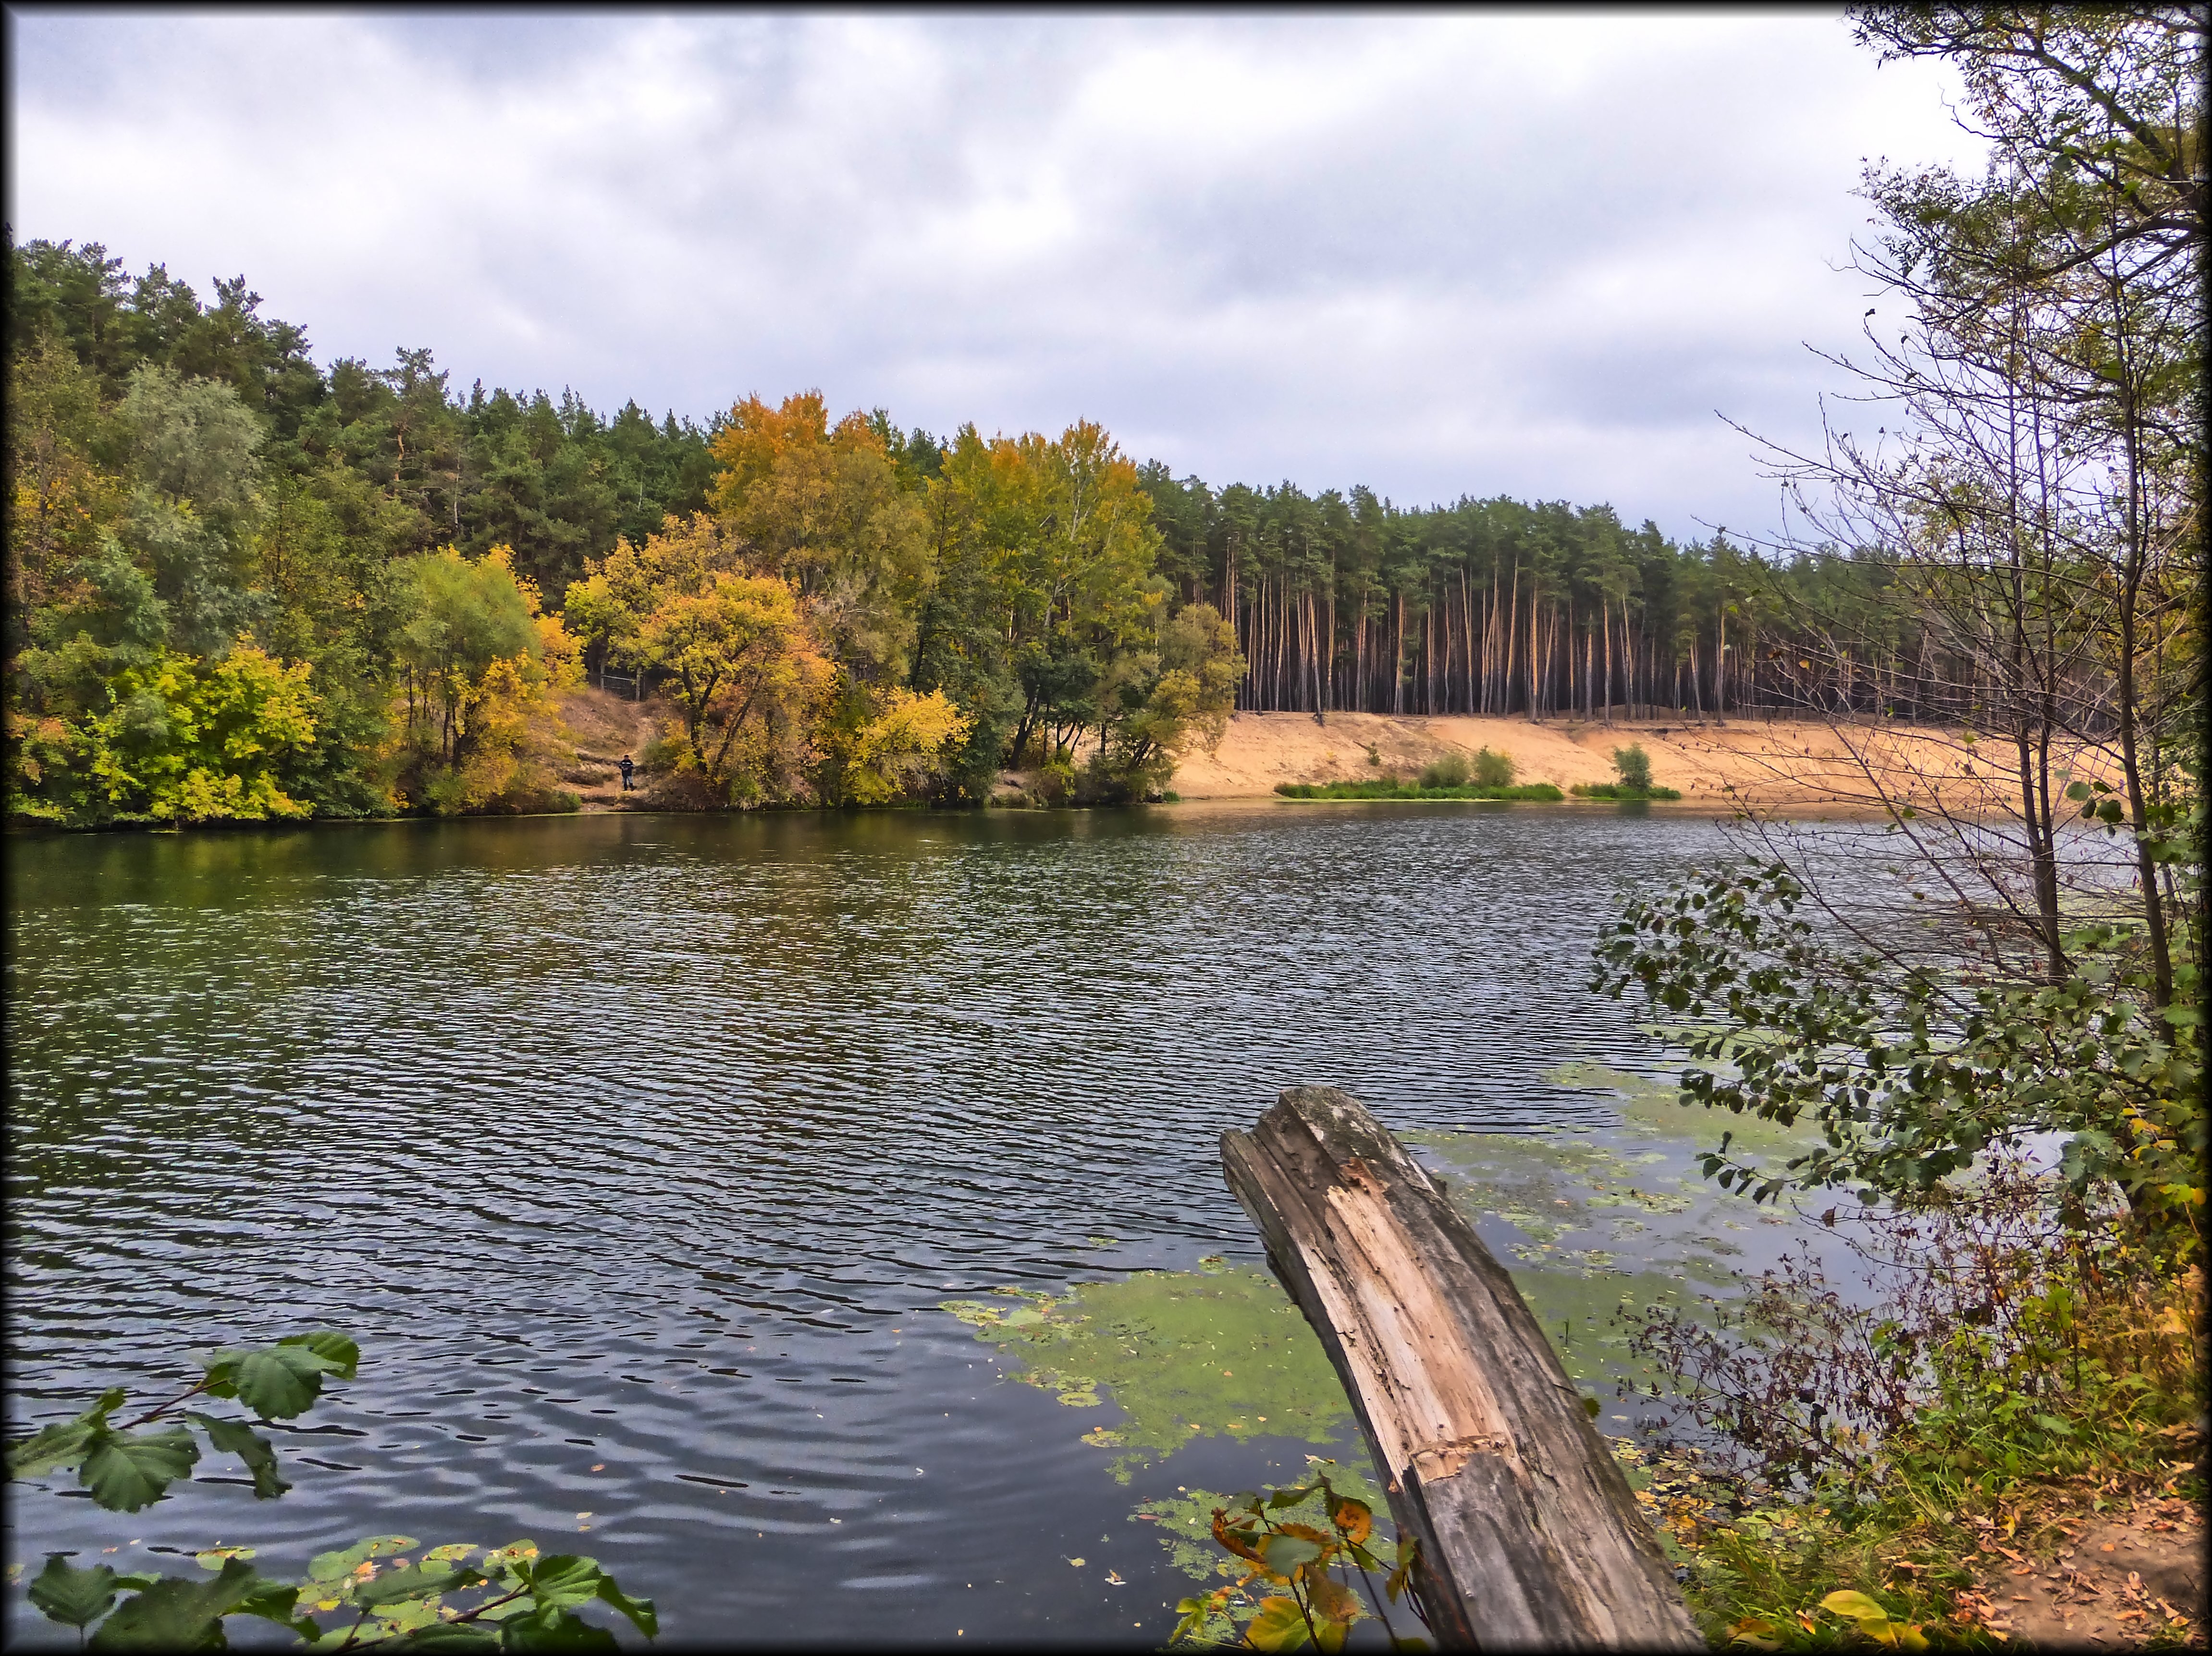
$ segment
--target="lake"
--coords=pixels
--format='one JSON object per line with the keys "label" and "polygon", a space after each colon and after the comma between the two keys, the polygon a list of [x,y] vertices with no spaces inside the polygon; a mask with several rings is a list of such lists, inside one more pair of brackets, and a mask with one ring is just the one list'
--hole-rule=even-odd
{"label": "lake", "polygon": [[[200,1479],[135,1517],[100,1512],[64,1478],[15,1494],[8,1560],[252,1544],[271,1574],[369,1533],[588,1552],[661,1607],[663,1638],[1164,1641],[1190,1580],[1161,1521],[1177,1496],[1292,1481],[1316,1451],[1356,1465],[1363,1455],[1340,1398],[1287,1397],[1317,1344],[1264,1282],[1255,1234],[1222,1184],[1217,1144],[1296,1082],[1343,1085],[1452,1173],[1583,1374],[1607,1373],[1601,1313],[1638,1281],[1713,1285],[1779,1241],[1758,1214],[1696,1186],[1686,1131],[1635,1078],[1669,1069],[1635,1006],[1588,992],[1589,943],[1624,889],[1663,884],[1728,850],[1706,818],[1613,808],[1255,803],[1115,812],[565,817],[21,840],[9,844],[8,1272],[11,1432],[71,1412],[111,1382],[155,1398],[192,1375],[191,1350],[329,1325],[360,1340],[362,1369],[276,1441],[296,1488],[279,1502],[255,1502],[235,1460],[203,1459]],[[1136,1369],[1071,1398],[974,1308],[1081,1286],[1127,1324],[1129,1360],[1207,1366],[1188,1328],[1146,1318],[1144,1294],[1266,1332],[1285,1366],[1270,1378],[1143,1395]],[[32,1616],[10,1591],[9,1630],[75,1636]]]}

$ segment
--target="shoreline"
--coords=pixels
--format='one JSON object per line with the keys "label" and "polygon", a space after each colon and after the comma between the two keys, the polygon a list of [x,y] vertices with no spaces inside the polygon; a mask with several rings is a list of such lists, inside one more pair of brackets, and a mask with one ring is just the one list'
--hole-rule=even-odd
{"label": "shoreline", "polygon": [[[2019,789],[2009,749],[1961,730],[1886,722],[1845,723],[1805,719],[1653,719],[1555,723],[1469,715],[1330,714],[1323,725],[1310,713],[1238,713],[1214,750],[1194,752],[1179,766],[1170,786],[1183,802],[1272,798],[1285,804],[1388,803],[1285,800],[1273,792],[1276,784],[1365,780],[1394,773],[1408,779],[1440,757],[1490,748],[1515,760],[1517,781],[1553,783],[1577,806],[1617,805],[1627,802],[1572,798],[1573,786],[1614,781],[1612,749],[1636,743],[1650,755],[1653,782],[1680,791],[1681,800],[1637,802],[1647,809],[1797,815],[1810,810],[1886,816],[1885,794],[1923,811],[1978,818],[2018,812]],[[2055,768],[2087,778],[2106,778],[2117,770],[2108,754],[2090,746],[2054,757]]]}

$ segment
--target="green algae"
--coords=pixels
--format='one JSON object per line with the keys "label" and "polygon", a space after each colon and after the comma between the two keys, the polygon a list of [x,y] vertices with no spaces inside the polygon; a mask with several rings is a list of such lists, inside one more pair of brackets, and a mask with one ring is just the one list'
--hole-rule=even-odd
{"label": "green algae", "polygon": [[1324,1350],[1301,1313],[1271,1277],[1210,1258],[1198,1272],[1142,1271],[1120,1280],[1078,1283],[1060,1297],[1012,1287],[996,1290],[1001,1300],[945,1301],[943,1308],[975,1328],[979,1338],[1022,1364],[1012,1377],[1054,1394],[1066,1406],[1091,1407],[1111,1399],[1123,1420],[1081,1435],[1093,1447],[1120,1450],[1110,1467],[1118,1482],[1200,1436],[1284,1437],[1321,1445],[1332,1442],[1350,1415],[1349,1404]]}
{"label": "green algae", "polygon": [[1819,1133],[1809,1126],[1789,1127],[1755,1116],[1715,1110],[1682,1102],[1680,1088],[1589,1060],[1571,1060],[1545,1073],[1544,1080],[1569,1089],[1609,1092],[1617,1095],[1624,1125],[1669,1138],[1694,1140],[1703,1148],[1717,1147],[1722,1132],[1729,1133],[1731,1156],[1790,1157],[1819,1143]]}

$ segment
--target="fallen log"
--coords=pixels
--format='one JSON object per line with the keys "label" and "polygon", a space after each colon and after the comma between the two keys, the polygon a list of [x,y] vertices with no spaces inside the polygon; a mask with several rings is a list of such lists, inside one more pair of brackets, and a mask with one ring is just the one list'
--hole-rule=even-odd
{"label": "fallen log", "polygon": [[1440,1645],[1489,1649],[1576,1647],[1705,1648],[1655,1537],[1576,1389],[1508,1275],[1422,1168],[1354,1098],[1334,1089],[1287,1089],[1249,1134],[1224,1133],[1223,1160],[1229,1186],[1263,1233],[1273,1268],[1324,1342],[1377,1459],[1400,1533],[1420,1544],[1422,1606]]}

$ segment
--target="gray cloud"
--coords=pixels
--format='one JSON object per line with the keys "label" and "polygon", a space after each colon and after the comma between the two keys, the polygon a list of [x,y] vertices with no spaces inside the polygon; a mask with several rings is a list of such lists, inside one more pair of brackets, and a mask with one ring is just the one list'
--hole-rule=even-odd
{"label": "gray cloud", "polygon": [[837,407],[885,404],[906,424],[1055,430],[1079,416],[1103,421],[1131,452],[1216,480],[1371,486],[1405,503],[1492,493],[1601,500],[1685,536],[1703,521],[1769,527],[1773,495],[1714,408],[1784,438],[1808,434],[1827,373],[1802,348],[1845,339],[1864,305],[1856,280],[1833,271],[1866,212],[1850,195],[1863,155],[1971,161],[1931,68],[1875,65],[1838,20],[1809,15],[1177,16],[19,13],[13,13],[12,214],[17,237],[75,237],[196,281],[245,271],[273,313],[306,324],[319,353],[387,360],[397,345],[429,344],[457,376],[704,416],[743,394],[820,386]]}

